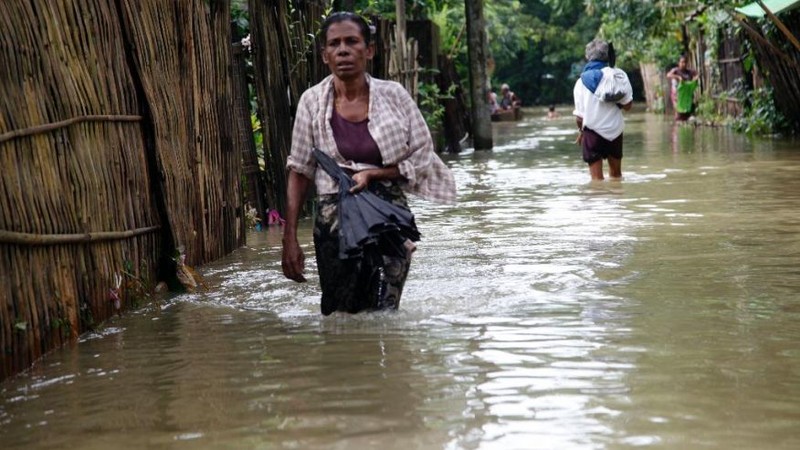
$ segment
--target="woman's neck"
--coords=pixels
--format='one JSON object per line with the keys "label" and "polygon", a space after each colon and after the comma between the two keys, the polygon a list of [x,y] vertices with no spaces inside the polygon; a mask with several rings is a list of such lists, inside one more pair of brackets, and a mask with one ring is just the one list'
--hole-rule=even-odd
{"label": "woman's neck", "polygon": [[369,86],[365,78],[361,77],[353,80],[346,80],[334,79],[334,95],[335,107],[339,115],[351,121],[357,122],[366,118],[368,113],[369,97]]}
{"label": "woman's neck", "polygon": [[350,100],[363,95],[368,92],[369,86],[365,76],[361,76],[353,79],[345,80],[334,78],[334,87],[337,95],[343,95]]}

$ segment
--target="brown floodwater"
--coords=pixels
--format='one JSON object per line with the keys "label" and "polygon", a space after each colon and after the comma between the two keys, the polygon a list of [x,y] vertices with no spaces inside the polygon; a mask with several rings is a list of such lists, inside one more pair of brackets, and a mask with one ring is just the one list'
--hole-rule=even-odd
{"label": "brown floodwater", "polygon": [[563,120],[543,121],[544,110],[529,111],[524,122],[495,124],[495,151],[444,156],[456,176],[459,192],[457,206],[439,206],[415,199],[412,203],[422,235],[399,312],[321,317],[309,221],[301,223],[309,282],[301,285],[284,279],[280,272],[280,230],[249,233],[247,246],[201,269],[209,286],[208,292],[173,296],[109,322],[104,330],[84,336],[79,344],[47,355],[32,369],[0,384],[0,448],[177,449],[629,449],[800,449],[800,148],[794,141],[747,138],[723,128],[677,126],[661,116],[639,112],[628,115],[622,181],[591,182],[574,142],[574,124],[566,107]]}

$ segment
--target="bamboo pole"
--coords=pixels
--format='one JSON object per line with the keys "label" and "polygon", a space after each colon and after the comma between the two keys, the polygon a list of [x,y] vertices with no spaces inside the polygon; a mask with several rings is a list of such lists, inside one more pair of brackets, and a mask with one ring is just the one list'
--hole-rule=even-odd
{"label": "bamboo pole", "polygon": [[57,122],[33,126],[25,129],[16,130],[0,134],[0,143],[6,142],[16,138],[24,137],[51,131],[70,126],[77,123],[93,121],[96,122],[106,121],[111,122],[137,122],[142,120],[142,117],[137,115],[86,115],[75,117]]}
{"label": "bamboo pole", "polygon": [[447,56],[448,59],[453,59],[453,58],[458,50],[458,46],[460,43],[460,41],[464,32],[466,28],[466,23],[467,22],[463,23],[455,40],[452,46],[450,51]]}
{"label": "bamboo pole", "polygon": [[748,31],[748,35],[770,49],[773,53],[789,64],[794,66],[800,68],[798,62],[784,52],[767,39],[746,20],[736,16],[737,21]]}
{"label": "bamboo pole", "polygon": [[410,87],[408,82],[407,63],[406,32],[406,23],[405,0],[395,0],[396,6],[395,42],[394,51],[396,55],[397,64],[396,68],[397,72],[397,80],[411,93]]}
{"label": "bamboo pole", "polygon": [[15,232],[4,230],[0,230],[0,244],[33,245],[48,245],[81,244],[95,242],[127,239],[160,230],[161,226],[150,226],[127,231],[105,232],[93,232],[77,234],[36,234]]}
{"label": "bamboo pole", "polygon": [[490,114],[487,101],[488,93],[488,78],[486,73],[488,49],[485,21],[483,13],[483,0],[465,0],[465,7],[467,38],[469,57],[469,73],[471,106],[472,128],[471,132],[475,150],[491,150],[493,146],[492,129]]}
{"label": "bamboo pole", "polygon": [[790,30],[786,26],[763,2],[762,0],[756,0],[760,7],[764,10],[766,14],[770,19],[780,30],[794,46],[796,50],[800,51],[800,43]]}

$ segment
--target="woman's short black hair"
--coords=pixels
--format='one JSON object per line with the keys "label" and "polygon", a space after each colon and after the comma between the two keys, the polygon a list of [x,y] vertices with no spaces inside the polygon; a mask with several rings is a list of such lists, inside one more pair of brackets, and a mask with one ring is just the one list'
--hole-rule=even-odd
{"label": "woman's short black hair", "polygon": [[329,28],[332,24],[347,21],[353,21],[359,28],[366,45],[370,45],[370,40],[371,30],[369,25],[363,17],[353,12],[347,11],[338,11],[330,14],[325,20],[322,25],[320,38],[323,45],[327,40],[327,33]]}

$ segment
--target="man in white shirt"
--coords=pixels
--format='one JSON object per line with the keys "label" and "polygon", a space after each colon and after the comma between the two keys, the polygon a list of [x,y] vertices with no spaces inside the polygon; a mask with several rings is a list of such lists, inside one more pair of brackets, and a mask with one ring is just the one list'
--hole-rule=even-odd
{"label": "man in white shirt", "polygon": [[616,101],[607,101],[595,94],[604,74],[611,73],[606,68],[613,56],[606,41],[595,39],[586,46],[585,56],[588,62],[574,88],[574,93],[576,123],[580,131],[577,143],[582,146],[584,161],[588,164],[592,180],[603,180],[603,159],[609,159],[609,178],[622,178],[621,167],[624,122],[622,112],[632,108],[632,89],[626,75],[622,71],[623,85],[622,98]]}

